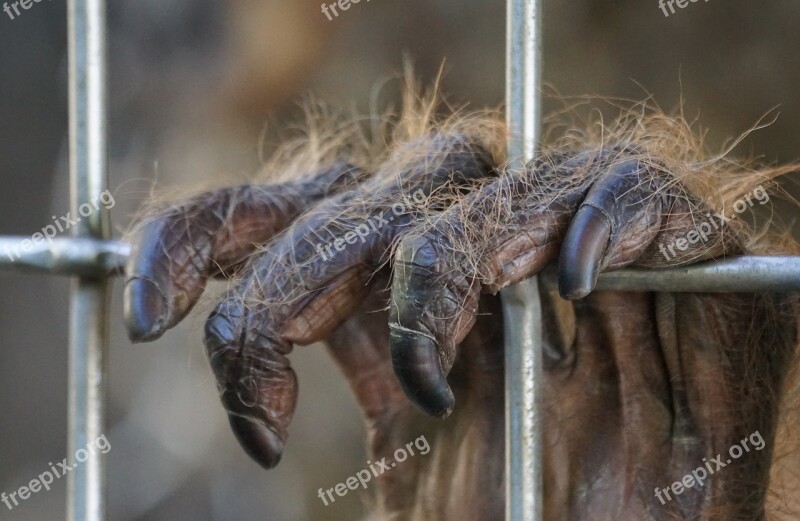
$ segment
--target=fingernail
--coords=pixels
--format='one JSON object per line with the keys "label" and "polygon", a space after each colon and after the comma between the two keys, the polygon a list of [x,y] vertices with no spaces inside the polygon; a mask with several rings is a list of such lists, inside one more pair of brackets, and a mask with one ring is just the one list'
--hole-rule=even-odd
{"label": "fingernail", "polygon": [[584,205],[578,211],[572,221],[562,245],[559,261],[559,273],[558,282],[560,295],[566,299],[579,299],[588,295],[595,288],[601,262],[609,241],[611,230],[611,224],[604,214],[592,206]]}
{"label": "fingernail", "polygon": [[153,282],[140,278],[133,278],[127,281],[124,291],[124,319],[130,340],[135,343],[155,340],[163,334],[163,327],[167,320],[168,306],[165,296]]}

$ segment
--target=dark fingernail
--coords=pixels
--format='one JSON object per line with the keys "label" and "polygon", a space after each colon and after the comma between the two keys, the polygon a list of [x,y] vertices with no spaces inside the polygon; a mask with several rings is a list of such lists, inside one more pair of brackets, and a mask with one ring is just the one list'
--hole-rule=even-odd
{"label": "dark fingernail", "polygon": [[436,417],[445,418],[452,412],[455,402],[453,394],[448,384],[440,363],[437,345],[431,338],[415,331],[391,327],[390,333],[391,352],[394,371],[409,399],[428,414]]}
{"label": "dark fingernail", "polygon": [[124,319],[130,340],[135,343],[150,341],[157,339],[163,334],[168,312],[168,306],[166,298],[159,288],[151,281],[140,278],[133,278],[127,281],[124,291]]}
{"label": "dark fingernail", "polygon": [[588,295],[595,287],[601,263],[610,238],[611,230],[611,224],[606,215],[593,206],[584,205],[578,211],[572,221],[562,245],[559,261],[559,273],[558,282],[560,295],[566,299],[579,299]]}
{"label": "dark fingernail", "polygon": [[271,469],[277,466],[282,458],[283,448],[283,443],[275,433],[264,425],[246,416],[229,412],[229,421],[232,429],[237,439],[244,450],[249,456],[265,469]]}

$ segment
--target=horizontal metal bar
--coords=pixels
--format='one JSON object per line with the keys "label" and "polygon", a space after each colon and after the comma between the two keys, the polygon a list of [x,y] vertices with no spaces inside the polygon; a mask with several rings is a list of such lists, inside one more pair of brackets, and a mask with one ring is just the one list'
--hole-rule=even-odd
{"label": "horizontal metal bar", "polygon": [[[656,270],[636,269],[624,269],[601,274],[598,279],[597,290],[633,291],[694,292],[800,292],[800,256],[748,256],[708,262],[688,266]],[[56,238],[49,244],[45,241],[36,242],[25,251],[21,248],[22,238],[12,237],[0,237],[0,271],[16,271],[73,275],[100,275],[122,274],[131,246],[121,241],[106,241],[83,238]],[[541,274],[548,285],[555,283],[556,267],[552,264]],[[11,261],[15,251],[20,255]]]}
{"label": "horizontal metal bar", "polygon": [[54,238],[49,242],[45,240],[32,241],[29,237],[0,237],[0,270],[36,273],[44,273],[92,277],[122,273],[124,265],[131,248],[127,243],[87,238]]}
{"label": "horizontal metal bar", "polygon": [[[688,266],[660,269],[650,269],[628,268],[599,274],[596,290],[606,291],[699,293],[772,292],[800,292],[800,256],[744,256],[700,263]],[[557,265],[549,265],[541,274],[544,286],[551,290],[557,287]]]}
{"label": "horizontal metal bar", "polygon": [[800,291],[800,257],[792,256],[751,256],[733,258],[688,266],[658,270],[626,269],[604,273],[598,278],[597,290],[605,290],[680,292],[698,293],[703,292],[791,292]]}

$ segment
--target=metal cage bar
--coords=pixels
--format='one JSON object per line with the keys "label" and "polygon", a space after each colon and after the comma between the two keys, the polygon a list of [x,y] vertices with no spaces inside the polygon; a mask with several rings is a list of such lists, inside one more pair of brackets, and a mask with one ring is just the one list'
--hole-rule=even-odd
{"label": "metal cage bar", "polygon": [[[542,317],[537,278],[534,277],[501,291],[504,314],[505,361],[506,521],[538,521],[542,519],[542,437],[540,415],[538,406],[542,368]],[[542,69],[542,0],[507,0],[506,93],[506,118],[509,129],[507,156],[511,168],[523,168],[534,156],[540,135],[541,123],[540,89]]]}
{"label": "metal cage bar", "polygon": [[[97,199],[107,186],[107,134],[106,9],[105,0],[68,0],[69,92],[71,207],[74,216],[82,215],[72,234],[80,240],[108,240],[110,227],[108,209],[102,208],[85,216],[79,211],[80,206]],[[72,281],[69,328],[69,405],[68,450],[71,455],[93,442],[103,434],[105,419],[106,352],[108,339],[107,316],[109,291],[107,278],[83,275]],[[102,521],[105,517],[105,478],[102,458],[89,458],[84,464],[76,467],[68,479],[67,520],[72,521]]]}
{"label": "metal cage bar", "polygon": [[[25,237],[0,237],[0,248],[8,247],[22,252],[16,260],[0,255],[0,271],[75,276],[71,292],[70,328],[69,449],[76,452],[101,435],[104,424],[105,355],[107,344],[108,277],[121,273],[130,249],[129,245],[109,240],[109,213],[101,207],[73,228],[73,238],[59,238],[19,250],[15,248]],[[541,374],[541,313],[537,279],[531,279],[502,291],[506,328],[507,521],[541,521],[542,515],[541,431],[535,402]],[[69,43],[71,210],[77,215],[80,205],[100,195],[107,186],[107,109],[105,0],[69,0]],[[626,269],[599,275],[598,290],[696,292],[800,291],[800,257],[742,257],[656,271]],[[507,115],[511,136],[508,148],[509,158],[519,166],[533,156],[539,135],[542,38],[542,0],[507,0]],[[101,459],[93,458],[70,473],[68,485],[68,521],[103,521],[105,517],[105,478]],[[548,268],[540,278],[543,284],[554,284],[553,270]]]}
{"label": "metal cage bar", "polygon": [[[599,274],[596,290],[605,291],[628,291],[633,292],[656,291],[682,293],[711,292],[800,292],[800,256],[741,256],[678,267],[654,270],[628,268]],[[122,274],[130,249],[130,245],[119,241],[81,238],[55,238],[50,246],[40,244],[30,248],[13,261],[0,256],[0,271],[5,271],[34,274],[51,274],[88,277],[92,278]],[[19,245],[24,238],[19,237],[0,237],[0,251],[8,248],[19,250]],[[542,284],[556,285],[556,266],[549,266],[541,274]]]}

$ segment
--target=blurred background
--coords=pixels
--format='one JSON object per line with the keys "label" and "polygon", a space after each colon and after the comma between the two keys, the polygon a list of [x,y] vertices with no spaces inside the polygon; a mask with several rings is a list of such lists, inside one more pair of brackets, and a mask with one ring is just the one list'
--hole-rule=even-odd
{"label": "blurred background", "polygon": [[[111,213],[117,238],[153,185],[185,188],[224,178],[236,183],[258,169],[262,141],[298,118],[299,102],[309,92],[337,106],[367,110],[372,91],[401,70],[404,52],[414,60],[417,72],[428,84],[446,59],[444,90],[450,99],[477,108],[502,104],[504,92],[504,0],[363,0],[329,22],[317,0],[117,0],[109,2],[111,159],[109,184],[117,204]],[[288,521],[361,519],[364,494],[352,493],[326,508],[316,494],[317,488],[330,488],[365,466],[361,421],[349,391],[325,352],[314,346],[295,350],[292,358],[301,382],[300,403],[280,468],[265,473],[245,456],[231,434],[201,348],[202,314],[198,313],[154,344],[130,345],[121,326],[121,286],[117,280],[113,293],[107,438],[113,448],[107,456],[111,521],[240,520]],[[713,147],[747,129],[765,113],[778,107],[778,121],[749,138],[740,151],[783,162],[798,160],[800,128],[800,3],[796,0],[714,0],[692,3],[666,18],[655,0],[545,0],[545,80],[565,95],[593,94],[640,99],[650,93],[663,108],[675,108],[683,95],[687,115],[699,115]],[[36,3],[13,20],[0,13],[0,234],[30,235],[68,211],[66,39],[65,0]],[[12,492],[66,456],[67,279],[0,274],[0,491]],[[11,512],[0,504],[0,520],[64,519],[66,480],[59,480],[50,493],[40,492]]]}

